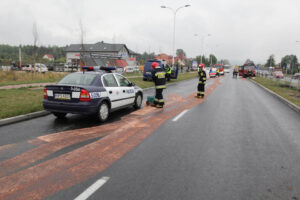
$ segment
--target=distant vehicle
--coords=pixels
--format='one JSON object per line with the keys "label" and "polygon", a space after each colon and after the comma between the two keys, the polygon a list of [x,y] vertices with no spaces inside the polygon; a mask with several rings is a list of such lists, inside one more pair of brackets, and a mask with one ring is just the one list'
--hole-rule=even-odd
{"label": "distant vehicle", "polygon": [[245,65],[239,67],[239,76],[241,76],[245,78],[248,77],[254,77],[256,76],[256,72],[254,63],[248,63],[244,64]]}
{"label": "distant vehicle", "polygon": [[84,67],[81,69],[89,71],[71,73],[66,76],[55,85],[49,85],[44,88],[44,98],[43,105],[44,109],[53,113],[58,118],[64,118],[68,113],[81,114],[94,114],[99,121],[103,122],[107,120],[111,112],[124,108],[133,106],[134,108],[139,109],[142,105],[143,93],[142,89],[136,86],[125,77],[117,73],[110,72],[115,68],[100,67],[102,71],[93,72],[94,68],[92,67]]}
{"label": "distant vehicle", "polygon": [[[143,80],[152,80],[152,73],[154,70],[152,67],[152,63],[155,62],[157,62],[162,69],[166,70],[165,67],[167,63],[165,62],[167,61],[155,59],[150,59],[152,60],[149,60],[145,63],[144,68],[143,76]],[[178,68],[176,67],[175,66],[172,70],[171,75],[171,79],[177,79],[178,73]]]}
{"label": "distant vehicle", "polygon": [[224,65],[222,64],[217,64],[216,63],[215,68],[219,69],[219,75],[224,75]]}
{"label": "distant vehicle", "polygon": [[212,78],[216,77],[217,71],[216,73],[216,68],[211,68],[209,71],[209,77]]}
{"label": "distant vehicle", "polygon": [[46,65],[40,63],[36,63],[33,68],[33,70],[35,70],[37,72],[44,73],[48,72],[48,67],[47,69]]}
{"label": "distant vehicle", "polygon": [[32,65],[30,64],[26,64],[28,65],[22,65],[22,71],[31,72],[32,70]]}
{"label": "distant vehicle", "polygon": [[231,66],[229,65],[224,65],[224,72],[226,73],[230,73],[230,70]]}
{"label": "distant vehicle", "polygon": [[273,73],[273,77],[278,78],[284,78],[284,76],[282,72],[283,71],[276,71]]}
{"label": "distant vehicle", "polygon": [[20,71],[22,69],[19,67],[15,64],[13,64],[10,69],[14,71]]}
{"label": "distant vehicle", "polygon": [[300,73],[296,73],[290,78],[295,79],[300,79]]}

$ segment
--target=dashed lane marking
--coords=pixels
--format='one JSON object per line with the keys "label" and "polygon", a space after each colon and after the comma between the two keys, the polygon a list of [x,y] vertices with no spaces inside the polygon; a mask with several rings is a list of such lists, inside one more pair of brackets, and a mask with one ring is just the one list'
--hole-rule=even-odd
{"label": "dashed lane marking", "polygon": [[107,182],[110,178],[108,177],[102,177],[102,178],[98,180],[89,187],[82,193],[73,200],[85,200],[87,199],[95,192]]}
{"label": "dashed lane marking", "polygon": [[179,119],[187,112],[189,111],[187,110],[185,110],[182,112],[173,119],[172,121],[175,122]]}

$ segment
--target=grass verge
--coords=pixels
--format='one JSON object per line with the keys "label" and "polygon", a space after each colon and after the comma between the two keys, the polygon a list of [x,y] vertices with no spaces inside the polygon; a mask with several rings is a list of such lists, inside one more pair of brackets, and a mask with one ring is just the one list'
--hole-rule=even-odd
{"label": "grass verge", "polygon": [[[2,119],[15,116],[34,112],[38,111],[43,110],[42,104],[43,98],[43,89],[27,88],[21,88],[19,89],[14,89],[0,90],[0,119]],[[141,78],[128,78],[138,86],[142,88],[146,88],[154,86],[153,82],[149,81],[143,81],[141,76]],[[197,73],[184,73],[180,74],[177,80],[172,79],[170,83],[181,81],[197,77]]]}
{"label": "grass verge", "polygon": [[43,110],[42,106],[43,96],[43,91],[42,89],[38,89],[34,90],[29,88],[19,88],[21,89],[16,89],[0,90],[0,119],[8,118],[11,117],[24,114],[30,113],[38,111]]}
{"label": "grass verge", "polygon": [[56,82],[58,81],[68,74],[69,73],[59,72],[55,72],[39,73],[35,73],[20,71],[0,71],[0,86],[13,85],[26,84],[35,83],[39,83]]}
{"label": "grass verge", "polygon": [[300,91],[294,88],[289,87],[289,85],[287,84],[260,77],[255,77],[257,78],[253,79],[255,82],[259,83],[265,87],[271,90],[281,96],[285,98],[295,104],[299,106],[300,106]]}

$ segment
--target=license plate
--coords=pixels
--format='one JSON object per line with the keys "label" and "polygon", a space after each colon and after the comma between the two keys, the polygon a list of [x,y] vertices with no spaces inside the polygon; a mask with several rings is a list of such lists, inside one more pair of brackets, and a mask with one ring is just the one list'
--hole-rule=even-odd
{"label": "license plate", "polygon": [[70,94],[55,94],[55,99],[64,100],[70,100],[71,99]]}

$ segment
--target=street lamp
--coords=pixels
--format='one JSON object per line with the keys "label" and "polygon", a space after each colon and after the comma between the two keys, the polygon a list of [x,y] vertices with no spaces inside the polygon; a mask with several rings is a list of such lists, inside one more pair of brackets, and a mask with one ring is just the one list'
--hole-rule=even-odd
{"label": "street lamp", "polygon": [[186,5],[179,7],[175,10],[173,8],[165,6],[166,5],[162,5],[161,8],[165,8],[169,9],[173,12],[174,16],[173,27],[173,35],[172,50],[172,66],[174,66],[174,62],[175,50],[175,31],[176,19],[176,15],[178,11],[182,8],[188,7],[192,5]]}
{"label": "street lamp", "polygon": [[[201,38],[201,54],[202,52],[204,56],[204,54],[203,51],[204,53],[204,39],[207,37],[211,36],[211,34],[206,34],[208,35],[203,35]],[[200,65],[202,62],[202,55],[199,57],[201,57],[200,60],[201,58],[201,62]],[[197,37],[198,35],[199,34],[195,34],[193,35]]]}
{"label": "street lamp", "polygon": [[[211,36],[211,34],[207,34],[207,35],[202,36],[201,43],[201,51],[203,54],[204,57],[204,39],[207,37]],[[202,62],[202,55],[201,57],[201,64]]]}

